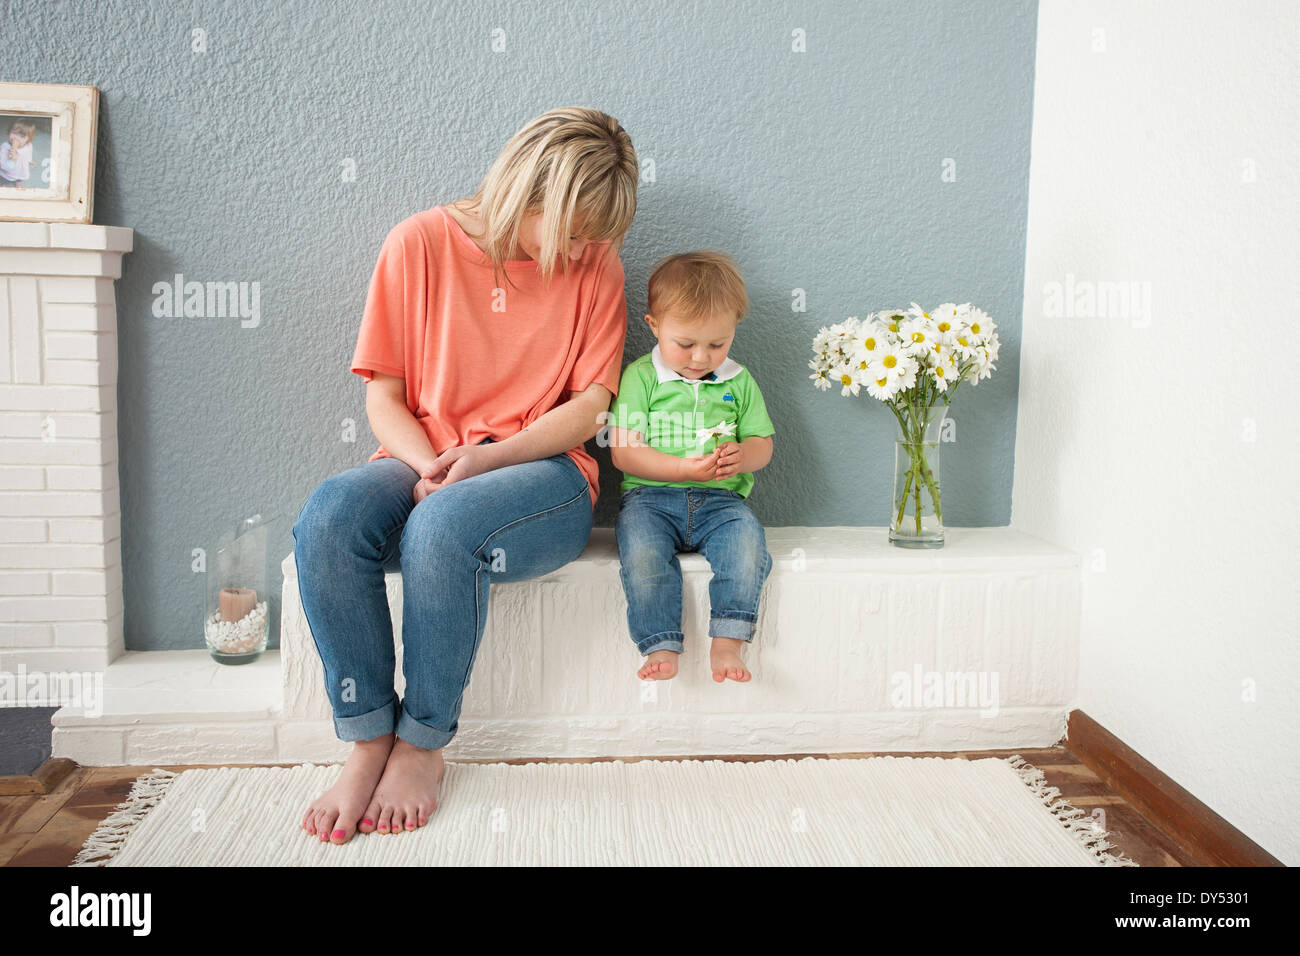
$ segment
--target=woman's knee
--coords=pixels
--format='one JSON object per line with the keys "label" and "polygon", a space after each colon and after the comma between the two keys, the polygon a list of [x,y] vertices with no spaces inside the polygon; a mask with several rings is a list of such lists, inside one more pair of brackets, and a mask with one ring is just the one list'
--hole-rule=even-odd
{"label": "woman's knee", "polygon": [[402,530],[400,545],[404,560],[417,556],[428,558],[450,553],[472,551],[480,542],[472,540],[481,519],[470,509],[448,506],[450,499],[436,499],[439,493],[435,492],[423,500],[410,514]]}
{"label": "woman's knee", "polygon": [[400,502],[409,492],[396,468],[381,466],[389,459],[383,459],[333,475],[321,482],[312,492],[300,510],[291,531],[296,542],[337,542],[345,538],[350,531],[384,527],[399,519],[404,508]]}
{"label": "woman's knee", "polygon": [[296,542],[304,543],[319,537],[322,533],[337,528],[337,518],[346,510],[345,496],[340,493],[337,482],[340,476],[336,475],[320,483],[311,493],[301,508],[292,527],[292,534]]}

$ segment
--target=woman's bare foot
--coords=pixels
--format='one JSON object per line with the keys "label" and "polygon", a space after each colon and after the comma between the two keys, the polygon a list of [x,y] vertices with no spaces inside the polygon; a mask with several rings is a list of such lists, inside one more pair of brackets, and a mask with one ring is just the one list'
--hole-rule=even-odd
{"label": "woman's bare foot", "polygon": [[395,735],[390,733],[371,740],[355,742],[353,749],[334,785],[314,800],[304,815],[301,826],[307,833],[336,844],[346,843],[356,831],[358,823],[380,780],[392,749]]}
{"label": "woman's bare foot", "polygon": [[637,672],[638,677],[644,680],[661,680],[670,679],[677,674],[679,653],[673,650],[653,651],[647,658],[646,662]]}
{"label": "woman's bare foot", "polygon": [[424,826],[437,805],[440,785],[446,768],[441,751],[422,749],[398,737],[393,747],[382,776],[366,809],[365,817],[373,822],[362,826],[362,832],[398,833]]}
{"label": "woman's bare foot", "polygon": [[751,676],[742,659],[740,650],[746,642],[738,639],[715,637],[711,640],[710,661],[713,678],[717,683],[729,679],[739,682],[749,681]]}

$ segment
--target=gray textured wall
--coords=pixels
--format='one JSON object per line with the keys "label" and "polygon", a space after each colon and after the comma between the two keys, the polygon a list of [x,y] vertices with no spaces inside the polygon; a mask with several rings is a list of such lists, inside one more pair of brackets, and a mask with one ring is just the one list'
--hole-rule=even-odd
{"label": "gray textured wall", "polygon": [[[507,137],[531,116],[560,105],[597,106],[620,119],[656,180],[641,186],[639,212],[625,247],[630,329],[625,364],[654,345],[642,319],[649,266],[666,252],[724,247],[742,264],[753,304],[731,352],[762,386],[778,434],[775,459],[758,477],[751,504],[766,525],[886,525],[896,422],[877,401],[817,391],[807,379],[812,336],[820,326],[886,306],[971,300],[995,317],[1003,343],[998,371],[954,402],[959,440],[943,449],[946,518],[951,525],[1004,525],[1009,521],[1036,22],[1035,2],[590,3],[144,3],[90,3],[19,3],[5,9],[6,80],[97,85],[101,91],[95,220],[136,230],[118,287],[120,440],[127,645],[131,649],[200,647],[202,586],[190,558],[248,513],[281,514],[272,536],[272,615],[278,618],[278,561],[292,549],[291,522],[317,482],[367,458],[377,446],[365,422],[363,381],[347,371],[374,257],[387,230],[411,213],[470,194]],[[152,286],[179,273],[189,280],[259,283],[261,325],[245,329],[238,318],[155,318]],[[619,478],[594,442],[603,473],[597,525],[612,525]],[[807,292],[807,313],[790,310],[796,287]],[[942,163],[956,160],[956,182],[941,182]],[[358,422],[356,442],[342,440],[348,417]],[[806,34],[806,52],[791,51],[796,28]],[[343,160],[355,161],[356,181],[343,180]],[[491,49],[497,28],[504,31],[505,51]]]}

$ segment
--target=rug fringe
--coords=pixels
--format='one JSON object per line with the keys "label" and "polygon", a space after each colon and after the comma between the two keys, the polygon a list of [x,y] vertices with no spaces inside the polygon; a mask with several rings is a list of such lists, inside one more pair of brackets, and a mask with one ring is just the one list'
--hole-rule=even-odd
{"label": "rug fringe", "polygon": [[128,835],[150,810],[154,808],[163,797],[179,773],[155,768],[151,773],[145,774],[136,779],[125,801],[116,806],[114,812],[101,823],[87,840],[70,865],[75,866],[104,866],[120,849]]}
{"label": "rug fringe", "polygon": [[1077,819],[1086,812],[1081,808],[1077,808],[1061,797],[1059,788],[1047,785],[1044,773],[1024,760],[1019,754],[1005,760],[1031,791],[1072,836],[1087,850],[1100,865],[1138,867],[1137,863],[1119,852],[1112,854],[1106,851],[1118,848],[1107,840],[1109,833],[1096,827],[1091,816]]}

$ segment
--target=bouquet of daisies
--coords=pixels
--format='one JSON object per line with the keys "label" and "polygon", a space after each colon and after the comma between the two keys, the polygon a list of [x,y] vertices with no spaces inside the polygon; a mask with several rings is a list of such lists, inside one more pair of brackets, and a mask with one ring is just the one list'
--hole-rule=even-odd
{"label": "bouquet of daisies", "polygon": [[927,313],[914,302],[908,310],[888,310],[872,313],[864,321],[855,316],[819,331],[813,341],[814,358],[809,363],[813,384],[824,391],[838,385],[842,396],[857,396],[862,390],[885,403],[898,420],[911,459],[895,523],[899,526],[910,494],[916,497],[918,535],[921,527],[921,486],[928,489],[938,521],[942,522],[938,482],[926,461],[924,442],[927,428],[935,421],[935,405],[945,410],[958,386],[965,380],[973,385],[992,375],[1000,343],[990,316],[969,304],[945,303]]}

